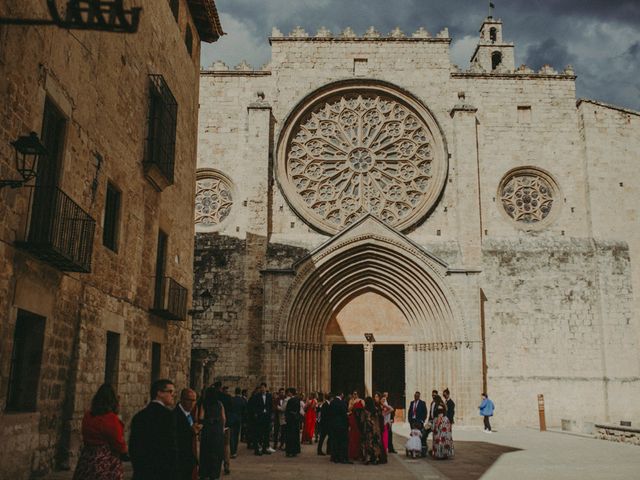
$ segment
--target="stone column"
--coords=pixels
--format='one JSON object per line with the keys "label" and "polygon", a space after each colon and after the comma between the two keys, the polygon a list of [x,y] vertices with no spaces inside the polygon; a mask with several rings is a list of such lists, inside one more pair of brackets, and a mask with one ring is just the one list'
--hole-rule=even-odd
{"label": "stone column", "polygon": [[322,354],[321,365],[321,387],[324,392],[329,392],[331,388],[331,346],[327,344],[322,345],[321,356]]}
{"label": "stone column", "polygon": [[372,371],[372,359],[373,345],[369,343],[363,345],[364,351],[364,364],[365,396],[370,396],[373,394],[372,377],[373,372]]}
{"label": "stone column", "polygon": [[456,213],[459,244],[461,249],[463,266],[468,267],[479,267],[481,263],[482,221],[481,212],[481,203],[479,185],[479,174],[476,108],[466,103],[464,92],[460,92],[458,96],[460,101],[450,112],[454,124],[453,162],[456,173],[457,197]]}

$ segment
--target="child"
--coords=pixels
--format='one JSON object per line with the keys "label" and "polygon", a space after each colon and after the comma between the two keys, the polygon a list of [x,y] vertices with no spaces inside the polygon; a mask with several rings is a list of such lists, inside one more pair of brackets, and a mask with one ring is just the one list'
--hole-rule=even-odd
{"label": "child", "polygon": [[412,425],[412,429],[410,433],[410,436],[405,445],[405,447],[407,454],[411,454],[411,458],[416,458],[417,455],[420,454],[422,446],[421,443],[421,438],[422,436],[420,423],[415,421]]}

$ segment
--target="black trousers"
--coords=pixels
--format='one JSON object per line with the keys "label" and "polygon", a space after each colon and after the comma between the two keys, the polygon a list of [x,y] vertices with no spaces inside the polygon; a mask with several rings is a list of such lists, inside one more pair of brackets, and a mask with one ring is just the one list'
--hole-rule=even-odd
{"label": "black trousers", "polygon": [[331,441],[331,460],[335,462],[341,462],[348,461],[348,428],[338,428],[332,430],[330,435]]}
{"label": "black trousers", "polygon": [[389,423],[388,426],[388,451],[390,452],[394,452],[395,450],[394,446],[393,445],[393,430],[392,432],[393,423]]}
{"label": "black trousers", "polygon": [[489,416],[485,416],[483,417],[484,423],[484,429],[490,431],[491,431],[490,418]]}
{"label": "black trousers", "polygon": [[258,417],[254,423],[255,433],[254,441],[255,443],[254,447],[256,452],[262,450],[263,452],[267,450],[270,445],[269,441],[270,431],[270,419],[266,417],[266,419]]}
{"label": "black trousers", "polygon": [[[322,450],[323,445],[325,440],[328,436],[327,428],[322,426],[323,425],[319,425],[319,438],[317,448],[317,452],[319,453],[323,453]],[[329,442],[327,442],[327,453],[329,453]]]}
{"label": "black trousers", "polygon": [[230,432],[231,436],[230,441],[230,449],[231,455],[236,455],[237,453],[240,437],[241,423],[238,422],[230,427]]}

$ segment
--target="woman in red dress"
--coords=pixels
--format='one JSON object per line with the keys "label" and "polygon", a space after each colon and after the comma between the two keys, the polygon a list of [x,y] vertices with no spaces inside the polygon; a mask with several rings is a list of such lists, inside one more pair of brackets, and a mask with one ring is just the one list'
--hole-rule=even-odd
{"label": "woman in red dress", "polygon": [[349,422],[348,453],[349,460],[355,461],[360,460],[364,460],[361,441],[361,425],[359,411],[363,409],[365,405],[363,400],[358,396],[358,392],[354,391],[349,402],[349,414],[348,418]]}
{"label": "woman in red dress", "polygon": [[127,448],[124,438],[123,424],[118,416],[119,405],[115,392],[110,384],[103,384],[92,399],[91,410],[85,413],[82,423],[83,448],[72,480],[124,480],[124,475],[121,457],[127,453]]}
{"label": "woman in red dress", "polygon": [[304,419],[304,428],[302,436],[302,443],[312,444],[313,441],[316,423],[316,407],[317,405],[316,394],[312,392],[309,396],[304,408],[305,412]]}

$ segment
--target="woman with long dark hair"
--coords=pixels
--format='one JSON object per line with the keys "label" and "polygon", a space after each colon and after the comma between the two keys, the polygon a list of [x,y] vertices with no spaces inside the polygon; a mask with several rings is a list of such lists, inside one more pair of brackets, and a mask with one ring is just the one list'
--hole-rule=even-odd
{"label": "woman with long dark hair", "polygon": [[98,390],[91,401],[91,409],[85,413],[82,423],[83,446],[79,460],[72,480],[123,480],[124,475],[121,457],[127,453],[127,448],[124,437],[124,430],[122,422],[118,417],[119,409],[118,398],[111,384],[103,384]]}
{"label": "woman with long dark hair", "polygon": [[220,479],[222,463],[224,459],[224,428],[226,421],[226,417],[224,408],[221,402],[217,400],[217,391],[214,387],[209,387],[205,390],[199,414],[199,422],[203,425],[200,435],[200,454],[199,475],[202,480],[216,480]]}

